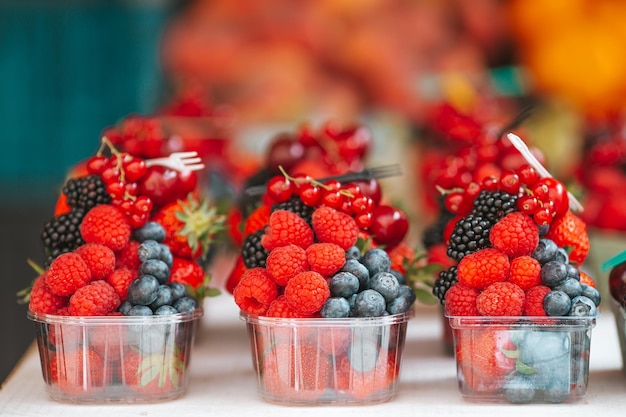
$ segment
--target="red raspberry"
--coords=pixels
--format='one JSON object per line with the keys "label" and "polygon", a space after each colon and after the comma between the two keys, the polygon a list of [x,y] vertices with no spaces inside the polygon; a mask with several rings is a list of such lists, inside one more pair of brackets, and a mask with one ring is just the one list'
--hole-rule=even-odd
{"label": "red raspberry", "polygon": [[527,290],[525,296],[525,300],[523,310],[523,314],[527,316],[547,316],[543,306],[543,301],[545,297],[551,290],[550,288],[544,285],[538,285]]}
{"label": "red raspberry", "polygon": [[49,268],[46,274],[46,283],[55,294],[62,296],[69,296],[74,293],[77,289],[88,283],[91,279],[91,273],[89,267],[77,253],[71,252],[67,252],[54,259]]}
{"label": "red raspberry", "polygon": [[206,279],[206,273],[202,266],[197,262],[191,259],[187,259],[176,256],[173,259],[172,265],[170,269],[170,273],[169,282],[178,282],[185,285],[189,285],[191,288],[196,289],[203,285]]}
{"label": "red raspberry", "polygon": [[569,260],[582,265],[587,257],[590,246],[589,239],[585,222],[569,210],[565,215],[556,217],[552,222],[548,231],[545,237],[554,241],[560,247],[570,247]]}
{"label": "red raspberry", "polygon": [[276,284],[271,278],[264,268],[256,267],[245,271],[233,292],[235,302],[241,310],[248,314],[255,315],[264,315],[272,301],[278,296],[278,289]]}
{"label": "red raspberry", "polygon": [[510,261],[510,269],[508,281],[516,284],[525,291],[530,288],[541,284],[541,265],[537,260],[529,256],[520,256]]}
{"label": "red raspberry", "polygon": [[75,316],[104,316],[117,309],[120,304],[120,298],[113,287],[107,281],[99,280],[90,283],[80,288],[70,297],[69,304],[69,314]]}
{"label": "red raspberry", "polygon": [[115,206],[107,204],[99,204],[88,211],[84,217],[80,227],[81,235],[86,243],[99,243],[108,247],[114,251],[118,251],[124,248],[128,243],[130,239],[132,230],[127,218],[123,212]]}
{"label": "red raspberry", "polygon": [[130,285],[137,277],[137,272],[125,267],[121,267],[114,270],[109,276],[106,281],[113,287],[120,298],[121,302],[122,301],[126,300],[127,296],[128,289]]}
{"label": "red raspberry", "polygon": [[289,304],[293,309],[302,314],[312,314],[320,310],[330,295],[330,291],[329,286],[325,278],[320,274],[314,271],[308,271],[299,274],[288,282],[285,288],[284,294]]}
{"label": "red raspberry", "polygon": [[490,248],[484,248],[462,258],[458,265],[457,272],[458,281],[467,285],[479,289],[483,289],[496,282],[503,281],[507,278],[510,267],[508,256],[496,249]]}
{"label": "red raspberry", "polygon": [[310,315],[304,315],[299,313],[290,307],[285,296],[280,294],[274,301],[272,301],[266,313],[266,316],[271,317],[296,318],[313,317]]}
{"label": "red raspberry", "polygon": [[478,316],[480,315],[476,307],[476,300],[480,292],[479,290],[461,283],[456,283],[455,285],[451,286],[445,295],[445,306],[446,314],[452,316]]}
{"label": "red raspberry", "polygon": [[537,225],[531,217],[521,212],[513,212],[508,214],[492,227],[489,236],[492,247],[503,252],[512,258],[527,255],[531,255],[537,246],[539,241],[539,230]]}
{"label": "red raspberry", "polygon": [[45,275],[40,275],[35,281],[31,290],[29,304],[29,310],[36,313],[51,314],[58,314],[63,307],[67,306],[68,300],[67,296],[60,296],[53,293],[46,283]]}
{"label": "red raspberry", "polygon": [[92,280],[106,279],[111,272],[115,269],[116,259],[115,253],[109,247],[96,243],[87,243],[74,250],[85,262],[91,271]]}
{"label": "red raspberry", "polygon": [[407,265],[414,260],[415,256],[415,249],[406,243],[401,242],[395,246],[388,252],[391,262],[390,268],[399,272],[402,274],[406,274],[406,269]]}
{"label": "red raspberry", "polygon": [[305,248],[312,244],[314,239],[313,231],[306,222],[306,221],[296,214],[286,210],[276,210],[270,216],[270,220],[265,232],[261,240],[262,246],[269,251],[277,247],[293,244]]}
{"label": "red raspberry", "polygon": [[130,240],[128,244],[122,249],[116,252],[116,267],[118,268],[125,267],[131,270],[138,271],[141,264],[142,263],[138,256],[137,250],[141,243],[135,240]]}
{"label": "red raspberry", "polygon": [[327,206],[321,206],[314,211],[312,215],[312,226],[318,241],[336,244],[345,250],[356,244],[360,229],[353,218],[349,215]]}
{"label": "red raspberry", "polygon": [[292,278],[302,272],[309,270],[309,264],[307,260],[307,255],[304,249],[296,245],[291,244],[275,248],[270,252],[266,260],[266,270],[278,285],[284,286]]}
{"label": "red raspberry", "polygon": [[525,295],[524,291],[518,286],[510,282],[496,282],[484,289],[477,297],[476,304],[479,313],[484,316],[518,316],[522,315],[524,305]]}
{"label": "red raspberry", "polygon": [[344,265],[346,261],[346,254],[344,249],[333,243],[315,243],[306,248],[306,256],[311,270],[319,273],[325,277],[329,277],[341,269]]}

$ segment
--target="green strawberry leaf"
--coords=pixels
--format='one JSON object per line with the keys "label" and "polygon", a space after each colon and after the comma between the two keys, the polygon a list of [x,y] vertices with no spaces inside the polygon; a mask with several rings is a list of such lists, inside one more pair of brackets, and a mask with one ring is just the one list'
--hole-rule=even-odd
{"label": "green strawberry leaf", "polygon": [[516,369],[520,374],[527,375],[531,375],[537,372],[536,371],[533,367],[532,367],[518,360],[517,362],[516,360]]}

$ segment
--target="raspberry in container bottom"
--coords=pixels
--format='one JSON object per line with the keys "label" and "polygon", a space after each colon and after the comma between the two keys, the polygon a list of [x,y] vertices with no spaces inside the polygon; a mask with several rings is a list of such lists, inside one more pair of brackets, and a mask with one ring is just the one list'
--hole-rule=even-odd
{"label": "raspberry in container bottom", "polygon": [[129,403],[156,402],[174,399],[184,394],[189,384],[188,368],[199,320],[203,314],[202,308],[190,312],[159,316],[67,316],[39,314],[28,311],[28,318],[35,323],[37,344],[39,351],[43,378],[46,384],[46,391],[52,400],[69,403]]}
{"label": "raspberry in container bottom", "polygon": [[268,402],[284,405],[365,405],[389,401],[396,395],[399,383],[400,368],[407,327],[412,312],[387,316],[366,318],[280,318],[252,316],[241,313],[242,319],[246,321],[251,349],[253,365],[257,376],[258,391],[262,399]]}
{"label": "raspberry in container bottom", "polygon": [[468,401],[522,404],[527,403],[572,403],[581,400],[586,394],[588,383],[591,332],[596,323],[596,317],[474,317],[448,316],[453,333],[459,393]]}

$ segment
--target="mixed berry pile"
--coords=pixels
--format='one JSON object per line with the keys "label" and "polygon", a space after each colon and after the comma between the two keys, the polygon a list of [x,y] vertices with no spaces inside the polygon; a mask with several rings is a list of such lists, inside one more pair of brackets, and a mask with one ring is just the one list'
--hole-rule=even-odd
{"label": "mixed berry pile", "polygon": [[272,317],[370,317],[407,312],[415,300],[415,293],[407,284],[404,276],[403,253],[409,252],[403,240],[408,230],[408,221],[401,209],[381,203],[380,188],[361,188],[358,182],[343,183],[339,180],[318,181],[304,175],[292,177],[285,172],[271,178],[267,183],[263,200],[245,221],[241,255],[227,285],[232,290],[235,301],[242,311],[252,315],[264,315]]}
{"label": "mixed berry pile", "polygon": [[580,269],[589,251],[589,242],[585,223],[569,209],[569,197],[564,185],[554,178],[541,178],[532,167],[525,165],[517,170],[504,173],[499,179],[488,177],[479,183],[473,182],[463,189],[449,193],[445,199],[447,210],[455,215],[446,231],[447,253],[456,263],[441,273],[433,289],[449,315],[481,316],[594,316],[601,299],[593,279]]}
{"label": "mixed berry pile", "polygon": [[204,295],[208,278],[201,263],[203,257],[207,252],[215,234],[222,227],[223,219],[197,192],[194,182],[188,182],[189,171],[163,177],[163,171],[147,167],[143,158],[117,151],[108,140],[103,139],[103,145],[97,154],[75,168],[63,186],[53,217],[45,223],[41,236],[45,254],[45,268],[35,282],[30,293],[29,309],[35,313],[82,316],[172,314],[197,309],[199,299]]}

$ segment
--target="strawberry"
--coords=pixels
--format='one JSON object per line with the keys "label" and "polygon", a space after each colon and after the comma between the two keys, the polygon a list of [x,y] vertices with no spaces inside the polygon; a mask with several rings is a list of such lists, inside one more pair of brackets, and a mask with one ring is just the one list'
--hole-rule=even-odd
{"label": "strawberry", "polygon": [[174,257],[170,272],[169,282],[178,282],[190,287],[195,290],[204,284],[207,275],[201,265],[194,261],[189,259],[178,257]]}
{"label": "strawberry", "polygon": [[239,255],[236,260],[234,265],[226,281],[225,287],[227,291],[231,294],[233,294],[234,290],[238,284],[241,280],[243,274],[247,269],[243,260],[243,256]]}
{"label": "strawberry", "polygon": [[390,268],[404,274],[407,272],[406,269],[407,264],[413,260],[415,256],[415,251],[409,244],[402,242],[390,249],[388,252],[391,262]]}
{"label": "strawberry", "polygon": [[177,355],[168,355],[165,361],[162,354],[142,354],[135,350],[129,350],[124,353],[121,379],[125,386],[137,392],[148,394],[156,394],[170,392],[182,386],[185,367],[184,360]]}
{"label": "strawberry", "polygon": [[225,217],[217,213],[216,209],[209,206],[208,200],[204,199],[200,200],[189,195],[186,200],[180,200],[166,205],[156,211],[151,220],[157,222],[163,226],[166,232],[166,236],[163,243],[169,246],[171,251],[174,256],[192,259],[199,259],[208,253],[216,233],[224,229]]}
{"label": "strawberry", "polygon": [[571,249],[569,256],[570,261],[577,263],[582,266],[589,252],[589,239],[585,222],[571,211],[567,211],[563,216],[556,217],[552,222],[549,230],[545,237],[554,241],[560,247]]}
{"label": "strawberry", "polygon": [[69,350],[65,350],[61,349],[54,354],[50,360],[50,377],[58,389],[64,393],[79,397],[86,394],[91,395],[104,389],[105,383],[105,377],[104,373],[105,369],[103,358],[94,350],[84,347],[83,349]]}
{"label": "strawberry", "polygon": [[248,216],[245,222],[243,233],[244,237],[259,230],[264,228],[269,222],[271,212],[271,208],[267,205],[260,205]]}

